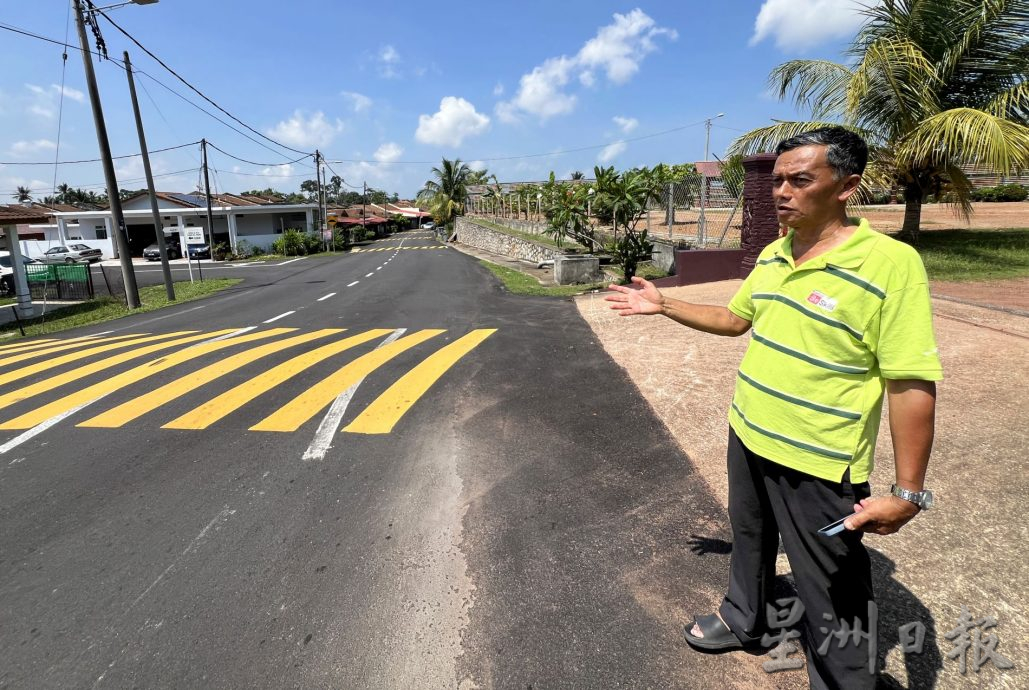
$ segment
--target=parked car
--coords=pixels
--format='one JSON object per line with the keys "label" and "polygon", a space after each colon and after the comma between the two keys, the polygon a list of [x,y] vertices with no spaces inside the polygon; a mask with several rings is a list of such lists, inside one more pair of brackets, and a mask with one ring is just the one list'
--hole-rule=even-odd
{"label": "parked car", "polygon": [[420,224],[420,229],[426,230],[430,230],[435,229],[436,225],[434,221],[427,221]]}
{"label": "parked car", "polygon": [[100,249],[95,249],[83,244],[72,244],[65,246],[56,246],[47,250],[41,258],[44,263],[73,263],[83,261],[90,263],[98,262],[102,260],[102,253]]}
{"label": "parked car", "polygon": [[[143,252],[143,257],[149,261],[155,261],[160,260],[160,253],[158,245],[154,243],[145,248]],[[167,242],[166,247],[169,260],[181,258],[181,253],[179,247]]]}
{"label": "parked car", "polygon": [[[11,256],[9,252],[5,251],[0,251],[0,294],[6,295],[13,294],[15,289]],[[23,265],[42,263],[37,260],[23,255],[21,258]]]}
{"label": "parked car", "polygon": [[210,245],[204,244],[193,244],[187,246],[189,259],[211,258]]}

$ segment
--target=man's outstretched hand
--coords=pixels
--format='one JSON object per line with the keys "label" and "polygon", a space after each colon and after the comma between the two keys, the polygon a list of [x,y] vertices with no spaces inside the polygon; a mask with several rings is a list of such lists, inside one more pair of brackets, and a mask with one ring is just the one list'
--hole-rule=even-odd
{"label": "man's outstretched hand", "polygon": [[921,510],[913,503],[895,496],[890,495],[884,497],[863,499],[860,503],[853,505],[856,515],[846,520],[845,525],[846,529],[882,535],[892,534],[898,531]]}
{"label": "man's outstretched hand", "polygon": [[618,311],[620,316],[661,314],[664,302],[664,298],[654,284],[642,278],[634,276],[631,281],[640,286],[638,290],[614,284],[610,285],[610,289],[616,291],[617,294],[605,296],[605,300],[613,303],[610,308]]}

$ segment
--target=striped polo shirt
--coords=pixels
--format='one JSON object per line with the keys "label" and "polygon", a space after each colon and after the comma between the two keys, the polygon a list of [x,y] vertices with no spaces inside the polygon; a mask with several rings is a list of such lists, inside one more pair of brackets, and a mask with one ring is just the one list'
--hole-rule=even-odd
{"label": "striped polo shirt", "polygon": [[863,218],[849,239],[826,253],[796,266],[792,256],[792,232],[764,248],[754,269],[727,307],[736,315],[752,323],[751,341],[740,366],[728,420],[741,441],[754,453],[807,474],[839,482],[849,467],[852,482],[864,482],[871,472],[886,379],[942,380],[942,370],[934,337],[927,277],[920,258],[914,248],[872,230]]}

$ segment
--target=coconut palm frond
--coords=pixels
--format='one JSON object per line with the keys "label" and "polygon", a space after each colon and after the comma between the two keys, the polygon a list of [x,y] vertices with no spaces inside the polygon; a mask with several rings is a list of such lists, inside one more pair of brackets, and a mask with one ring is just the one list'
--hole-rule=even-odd
{"label": "coconut palm frond", "polygon": [[[772,125],[752,130],[737,138],[730,146],[727,152],[727,156],[741,155],[745,156],[768,152],[774,152],[779,143],[784,140],[813,129],[832,126],[841,126],[840,122],[824,121],[809,121],[797,122],[777,122]],[[866,137],[868,133],[858,128],[842,125]]]}
{"label": "coconut palm frond", "polygon": [[1025,124],[1029,124],[1029,82],[1021,82],[996,94],[990,102],[985,106],[984,110],[991,114]]}
{"label": "coconut palm frond", "polygon": [[952,163],[983,166],[1002,174],[1029,169],[1029,127],[984,111],[968,108],[947,110],[922,122],[903,139],[897,151],[899,162],[910,167],[927,166],[940,166]]}
{"label": "coconut palm frond", "polygon": [[877,41],[868,46],[863,59],[856,69],[848,96],[847,111],[865,125],[892,123],[906,129],[924,117],[938,112],[939,108],[936,92],[939,82],[934,65],[917,44],[903,38],[889,38]]}
{"label": "coconut palm frond", "polygon": [[814,119],[822,119],[841,116],[846,105],[848,91],[853,75],[852,70],[845,65],[825,60],[793,60],[782,64],[773,69],[769,77],[769,85],[777,94],[780,100],[791,94],[797,108],[810,110]]}
{"label": "coconut palm frond", "polygon": [[967,222],[973,213],[972,200],[972,185],[966,174],[959,166],[951,164],[944,167],[944,174],[947,179],[947,193],[943,197],[947,204],[951,206],[955,213]]}

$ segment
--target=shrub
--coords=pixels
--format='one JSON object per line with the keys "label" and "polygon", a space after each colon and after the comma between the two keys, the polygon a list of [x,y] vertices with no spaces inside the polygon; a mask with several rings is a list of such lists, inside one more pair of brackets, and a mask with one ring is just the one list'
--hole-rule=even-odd
{"label": "shrub", "polygon": [[1012,202],[1023,201],[1029,198],[1029,190],[1018,184],[1013,183],[973,189],[970,195],[973,201],[988,202]]}
{"label": "shrub", "polygon": [[281,237],[275,240],[272,245],[273,252],[287,256],[297,256],[306,254],[306,245],[305,234],[296,228],[289,228],[284,231]]}
{"label": "shrub", "polygon": [[211,251],[212,255],[211,258],[216,261],[223,261],[231,255],[231,248],[226,242],[220,242],[213,245]]}

